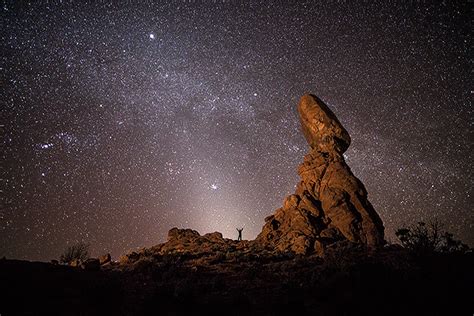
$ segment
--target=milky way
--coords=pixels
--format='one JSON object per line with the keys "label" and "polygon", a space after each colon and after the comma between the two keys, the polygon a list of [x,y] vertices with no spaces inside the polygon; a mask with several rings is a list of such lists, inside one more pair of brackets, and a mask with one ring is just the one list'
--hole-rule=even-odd
{"label": "milky way", "polygon": [[283,1],[242,2],[163,1],[154,5],[147,1],[136,2],[100,1],[96,4],[79,1],[54,1],[32,4],[7,0],[1,8],[1,171],[0,256],[36,260],[56,259],[67,245],[83,240],[91,244],[93,255],[111,252],[115,257],[131,249],[163,242],[170,227],[190,227],[203,233],[221,230],[225,237],[237,238],[236,227],[244,227],[243,239],[254,239],[267,216],[279,207],[298,182],[297,167],[309,149],[300,130],[295,104],[306,91],[326,101],[352,136],[353,143],[346,153],[347,163],[367,187],[369,198],[385,223],[388,240],[395,241],[394,230],[404,224],[437,219],[459,238],[473,245],[472,122],[469,49],[471,44],[468,2],[437,4],[419,2],[371,4],[357,1],[334,1],[287,3]]}

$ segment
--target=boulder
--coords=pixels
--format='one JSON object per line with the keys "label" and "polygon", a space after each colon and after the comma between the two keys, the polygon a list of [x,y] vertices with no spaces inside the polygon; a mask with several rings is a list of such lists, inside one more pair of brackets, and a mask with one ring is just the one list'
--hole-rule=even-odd
{"label": "boulder", "polygon": [[177,240],[185,240],[190,241],[200,237],[200,235],[197,231],[190,229],[179,229],[175,227],[168,231],[168,241]]}
{"label": "boulder", "polygon": [[111,262],[111,256],[108,252],[107,254],[105,254],[99,257],[99,259],[100,265],[103,265],[107,263]]}
{"label": "boulder", "polygon": [[119,257],[119,263],[122,264],[126,264],[135,262],[139,260],[141,256],[140,254],[134,251],[131,252],[126,254]]}
{"label": "boulder", "polygon": [[214,232],[212,233],[208,233],[203,236],[205,238],[211,242],[221,243],[225,242],[223,237],[222,233],[218,232]]}
{"label": "boulder", "polygon": [[312,149],[317,149],[324,152],[338,151],[342,153],[347,150],[351,142],[351,139],[348,133],[344,128],[335,115],[324,102],[314,95],[306,94],[300,100],[298,106],[298,110],[303,133],[308,143]]}

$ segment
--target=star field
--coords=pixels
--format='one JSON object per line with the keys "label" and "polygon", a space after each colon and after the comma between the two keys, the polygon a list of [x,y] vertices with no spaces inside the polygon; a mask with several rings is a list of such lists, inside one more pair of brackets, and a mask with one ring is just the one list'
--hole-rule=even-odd
{"label": "star field", "polygon": [[468,3],[460,2],[436,4],[419,2],[373,4],[341,1],[287,3],[283,1],[213,1],[125,2],[101,1],[96,4],[74,1],[33,3],[2,2],[0,24],[2,58],[0,62],[1,161],[0,257],[36,260],[56,259],[67,245],[81,240],[91,243],[93,255],[109,252],[115,257],[137,247],[150,246],[165,241],[168,230],[174,226],[194,228],[201,233],[221,231],[225,237],[236,238],[236,227],[244,227],[243,239],[253,239],[260,231],[266,217],[279,207],[298,182],[297,167],[309,149],[301,132],[295,105],[305,92],[315,93],[331,107],[354,140],[344,156],[355,175],[366,185],[370,200],[385,223],[387,239],[395,241],[393,231],[404,224],[437,218],[457,237],[472,245],[474,241],[473,226],[472,118],[469,51],[472,46]]}

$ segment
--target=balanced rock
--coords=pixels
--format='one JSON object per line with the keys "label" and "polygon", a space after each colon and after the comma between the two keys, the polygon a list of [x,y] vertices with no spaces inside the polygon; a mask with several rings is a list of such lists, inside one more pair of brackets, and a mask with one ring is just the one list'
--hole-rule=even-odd
{"label": "balanced rock", "polygon": [[297,186],[295,194],[289,196],[284,200],[283,207],[275,211],[274,215],[267,217],[265,225],[256,240],[260,244],[281,251],[292,251],[299,254],[305,254],[315,252],[322,255],[326,246],[342,241],[363,244],[372,247],[378,247],[384,244],[384,229],[382,221],[368,200],[366,188],[353,174],[345,162],[343,154],[350,145],[351,139],[348,133],[330,109],[319,99],[315,96],[307,94],[301,98],[298,107],[303,133],[310,147],[310,151],[304,158],[303,162],[298,169],[301,180]]}

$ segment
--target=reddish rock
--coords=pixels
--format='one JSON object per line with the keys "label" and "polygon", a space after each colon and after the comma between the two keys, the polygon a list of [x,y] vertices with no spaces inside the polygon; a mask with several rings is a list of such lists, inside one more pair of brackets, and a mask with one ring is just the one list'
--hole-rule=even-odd
{"label": "reddish rock", "polygon": [[200,237],[200,235],[197,231],[190,229],[179,229],[175,227],[168,231],[168,241],[177,240],[192,240],[196,238]]}
{"label": "reddish rock", "polygon": [[100,256],[99,259],[100,265],[103,265],[107,263],[111,262],[111,256],[108,252],[107,254]]}
{"label": "reddish rock", "polygon": [[215,242],[220,243],[224,242],[223,236],[222,233],[218,232],[214,232],[212,233],[208,233],[203,236],[203,237],[211,242]]}
{"label": "reddish rock", "polygon": [[131,252],[126,254],[119,257],[119,263],[122,264],[127,264],[135,262],[139,260],[141,255],[141,254],[134,251]]}
{"label": "reddish rock", "polygon": [[256,240],[259,243],[281,251],[291,251],[301,254],[305,254],[313,252],[323,255],[325,246],[344,240],[355,243],[364,244],[371,247],[378,247],[384,245],[384,228],[381,220],[367,198],[367,192],[363,184],[354,176],[344,160],[343,154],[350,145],[351,139],[348,133],[330,109],[323,102],[313,95],[306,95],[301,98],[298,108],[303,132],[310,147],[310,151],[304,158],[303,162],[298,169],[301,180],[297,186],[295,194],[290,195],[284,200],[283,207],[275,211],[275,214],[266,218],[264,227]]}

